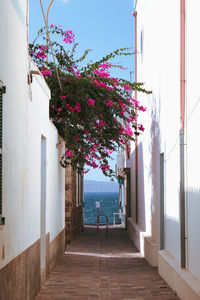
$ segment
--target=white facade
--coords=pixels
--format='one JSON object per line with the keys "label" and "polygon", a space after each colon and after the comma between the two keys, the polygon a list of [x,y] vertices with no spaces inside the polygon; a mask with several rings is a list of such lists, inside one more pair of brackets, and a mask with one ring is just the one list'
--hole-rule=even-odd
{"label": "white facade", "polygon": [[[33,75],[33,82],[28,85],[28,75],[31,69],[35,68],[34,63],[29,63],[28,52],[27,19],[28,21],[28,1],[24,0],[9,0],[7,1],[0,1],[0,38],[1,42],[0,51],[0,79],[6,87],[6,92],[3,96],[3,183],[2,214],[5,219],[5,225],[0,225],[0,270],[4,267],[12,260],[32,245],[37,241],[45,237],[49,232],[50,238],[50,242],[54,240],[59,233],[64,230],[65,222],[64,217],[65,185],[65,171],[60,165],[59,161],[64,150],[64,144],[59,137],[57,130],[53,124],[49,119],[49,107],[50,91],[41,75]],[[58,145],[59,141],[63,146]],[[40,251],[45,251],[45,247]]]}
{"label": "white facade", "polygon": [[[185,140],[185,197],[186,219],[185,223],[186,231],[186,268],[181,269],[180,222],[180,147],[179,142],[180,120],[180,37],[181,26],[180,19],[180,0],[170,0],[166,1],[154,0],[139,0],[134,2],[137,13],[137,46],[138,50],[137,77],[137,82],[144,82],[144,87],[153,92],[149,96],[138,92],[138,99],[142,105],[147,107],[147,112],[140,113],[138,122],[144,125],[145,131],[138,140],[138,220],[136,220],[135,163],[135,144],[133,143],[130,163],[131,169],[131,216],[128,221],[129,235],[136,245],[145,256],[148,262],[153,265],[158,265],[160,273],[182,299],[200,299],[200,241],[198,231],[200,224],[199,212],[200,208],[200,183],[198,174],[200,162],[198,135],[198,128],[200,124],[200,90],[198,74],[200,66],[200,39],[199,35],[200,21],[198,14],[200,7],[200,2],[196,0],[186,1],[186,95]],[[164,233],[161,225],[162,211],[160,216],[160,198],[164,196]],[[164,156],[164,173],[160,172],[160,160],[162,152]],[[164,191],[163,196],[159,180],[164,177]],[[157,252],[163,248],[160,244],[160,233],[164,241],[164,250]]]}

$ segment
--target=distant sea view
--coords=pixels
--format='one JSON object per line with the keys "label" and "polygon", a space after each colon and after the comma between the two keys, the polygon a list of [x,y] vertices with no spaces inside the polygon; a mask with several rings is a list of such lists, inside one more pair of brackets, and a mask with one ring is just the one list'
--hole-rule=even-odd
{"label": "distant sea view", "polygon": [[112,193],[118,193],[119,191],[119,184],[116,182],[106,182],[90,180],[84,180],[84,190],[86,193],[91,192],[89,193],[107,192]]}
{"label": "distant sea view", "polygon": [[[84,223],[88,225],[97,225],[97,217],[98,213],[102,214],[106,214],[108,217],[108,222],[110,225],[113,224],[113,213],[119,213],[119,186],[117,182],[106,182],[89,180],[85,180],[84,183]],[[106,224],[106,218],[101,216],[100,223],[102,224]],[[100,208],[96,208],[96,202],[100,202]]]}
{"label": "distant sea view", "polygon": [[[108,217],[108,221],[109,225],[113,224],[113,213],[118,213],[119,211],[119,193],[117,192],[96,192],[98,193],[92,192],[87,192],[85,193],[84,194],[84,223],[92,225],[97,224],[97,217],[98,213],[102,214],[106,214]],[[106,219],[105,217],[101,217],[100,223],[102,224],[106,224]],[[99,201],[100,203],[100,209],[96,208],[96,202]]]}

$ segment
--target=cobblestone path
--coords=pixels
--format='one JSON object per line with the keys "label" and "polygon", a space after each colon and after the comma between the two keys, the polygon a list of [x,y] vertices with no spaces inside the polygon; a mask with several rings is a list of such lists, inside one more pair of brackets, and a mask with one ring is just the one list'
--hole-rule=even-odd
{"label": "cobblestone path", "polygon": [[109,234],[107,237],[103,228],[97,237],[95,229],[86,229],[76,240],[72,242],[70,246],[67,250],[64,259],[59,263],[51,274],[35,300],[120,300],[127,300],[160,299],[177,300],[179,299],[166,284],[158,274],[157,268],[150,266],[140,255],[128,238],[127,233],[122,229],[109,229]]}

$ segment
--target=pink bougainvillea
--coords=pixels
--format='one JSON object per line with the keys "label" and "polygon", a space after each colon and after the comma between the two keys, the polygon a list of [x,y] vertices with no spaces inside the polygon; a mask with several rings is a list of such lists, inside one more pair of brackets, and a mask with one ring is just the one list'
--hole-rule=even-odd
{"label": "pink bougainvillea", "polygon": [[40,70],[42,74],[42,75],[47,76],[51,76],[52,74],[49,70],[44,67],[41,67],[41,70]]}
{"label": "pink bougainvillea", "polygon": [[89,104],[93,106],[94,106],[95,102],[96,101],[90,98],[89,100],[88,98],[88,102],[87,100],[88,104]]}
{"label": "pink bougainvillea", "polygon": [[66,150],[65,152],[66,156],[70,158],[71,156],[71,151],[70,150]]}
{"label": "pink bougainvillea", "polygon": [[[49,43],[48,48],[42,44],[31,45],[30,52],[33,59],[38,65],[41,72],[44,76],[51,91],[50,112],[50,117],[57,128],[59,133],[66,142],[66,150],[61,160],[61,164],[64,168],[71,164],[74,169],[80,173],[86,174],[90,167],[101,169],[104,174],[112,177],[114,173],[109,166],[108,160],[113,152],[120,146],[130,152],[129,141],[134,140],[136,131],[138,134],[144,131],[143,125],[138,122],[140,112],[145,112],[146,108],[140,104],[138,100],[130,97],[130,92],[135,89],[141,90],[141,84],[132,83],[121,78],[117,78],[112,75],[112,69],[116,67],[124,70],[125,68],[109,61],[114,59],[116,55],[129,55],[129,48],[119,49],[107,55],[98,62],[94,62],[87,63],[84,67],[83,62],[89,51],[88,49],[80,58],[75,57],[76,46],[74,33],[70,30],[64,30],[62,26],[57,26],[52,24],[49,28],[49,35],[57,34],[62,40],[64,44],[60,44],[56,38],[51,44],[53,48],[53,54]],[[41,29],[38,36],[41,38],[46,34],[45,29]],[[47,57],[47,52],[49,59],[48,63],[45,61]]]}

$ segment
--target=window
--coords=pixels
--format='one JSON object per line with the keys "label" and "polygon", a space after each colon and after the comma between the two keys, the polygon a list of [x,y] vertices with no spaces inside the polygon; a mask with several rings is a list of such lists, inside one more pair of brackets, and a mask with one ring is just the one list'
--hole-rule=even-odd
{"label": "window", "polygon": [[2,106],[3,106],[2,102],[3,98],[4,88],[2,81],[0,81],[0,225],[3,225],[4,223],[4,218],[2,218],[2,126],[3,128],[2,119]]}

